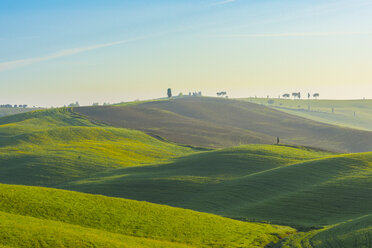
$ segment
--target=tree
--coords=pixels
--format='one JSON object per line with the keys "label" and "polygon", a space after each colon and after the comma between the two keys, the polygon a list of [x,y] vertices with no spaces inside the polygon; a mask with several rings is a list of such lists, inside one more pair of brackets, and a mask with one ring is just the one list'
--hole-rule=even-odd
{"label": "tree", "polygon": [[309,92],[308,94],[308,99],[310,99],[310,95],[311,96]]}
{"label": "tree", "polygon": [[172,92],[171,88],[168,88],[167,93],[168,98],[171,98],[172,96]]}
{"label": "tree", "polygon": [[299,92],[294,92],[293,94],[292,92],[292,95],[295,99],[297,96],[300,100],[301,98],[301,93]]}
{"label": "tree", "polygon": [[317,99],[319,97],[319,93],[315,93],[314,92],[313,97]]}
{"label": "tree", "polygon": [[286,93],[287,94],[283,94],[282,97],[287,98],[291,97],[290,96],[290,94]]}

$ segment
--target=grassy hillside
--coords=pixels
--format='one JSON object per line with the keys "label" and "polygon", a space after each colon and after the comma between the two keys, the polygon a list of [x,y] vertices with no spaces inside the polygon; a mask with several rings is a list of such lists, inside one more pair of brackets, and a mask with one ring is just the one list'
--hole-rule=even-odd
{"label": "grassy hillside", "polygon": [[318,230],[311,231],[306,233],[299,233],[292,236],[276,246],[274,247],[289,248],[326,248],[349,247],[371,247],[372,245],[371,237],[372,237],[372,215],[367,215],[344,222]]}
{"label": "grassy hillside", "polygon": [[187,116],[157,107],[151,105],[166,104],[171,104],[175,101],[153,101],[149,102],[126,105],[90,107],[75,108],[74,111],[81,114],[94,121],[118,127],[122,127],[140,130],[157,137],[162,137],[171,141],[181,144],[209,147],[231,146],[250,143],[270,143],[274,142],[273,137],[232,126],[228,127],[224,126],[217,122],[210,122]]}
{"label": "grassy hillside", "polygon": [[322,122],[359,129],[372,131],[372,100],[297,100],[253,98],[243,99],[243,100],[264,105],[291,114]]}
{"label": "grassy hillside", "polygon": [[359,204],[357,208],[352,207],[352,202],[362,200],[370,194],[368,176],[371,157],[370,153],[350,155],[335,155],[323,151],[300,147],[261,145],[253,145],[201,152],[195,152],[190,148],[179,146],[156,139],[138,131],[104,126],[94,123],[66,108],[28,113],[0,118],[0,181],[5,183],[47,186],[147,201],[192,209],[240,219],[267,221],[280,224],[304,227],[321,226],[334,224],[369,213],[370,203]]}
{"label": "grassy hillside", "polygon": [[372,132],[349,129],[313,121],[255,104],[249,102],[216,98],[194,97],[186,97],[163,101],[153,101],[121,106],[106,106],[75,108],[74,111],[81,114],[94,121],[118,127],[122,127],[140,130],[154,136],[160,136],[177,143],[211,147],[225,147],[246,144],[272,144],[276,142],[276,137],[280,137],[282,143],[317,147],[329,150],[344,152],[359,152],[372,151]]}
{"label": "grassy hillside", "polygon": [[0,180],[4,183],[35,185],[48,185],[71,180],[110,168],[117,168],[165,162],[179,156],[192,153],[192,149],[179,146],[158,140],[138,131],[100,126],[95,124],[80,116],[73,113],[68,109],[57,109],[53,110],[45,110],[0,118]]}
{"label": "grassy hillside", "polygon": [[[52,221],[26,216],[10,214],[0,211],[1,230],[0,237],[0,247],[22,247],[26,248],[35,247],[51,247],[55,248],[60,247],[121,247],[188,247],[188,246],[172,242],[154,240],[146,238],[142,238],[125,235],[117,234],[110,232],[68,224],[58,221]],[[4,246],[1,243],[8,245]]]}
{"label": "grassy hillside", "polygon": [[30,112],[36,110],[36,108],[6,108],[2,107],[1,109],[0,107],[0,117],[11,115],[22,113]]}
{"label": "grassy hillside", "polygon": [[[361,245],[369,240],[369,217],[372,213],[372,153],[338,154],[327,150],[369,150],[369,132],[336,127],[285,114],[256,104],[212,98],[181,98],[181,99],[130,104],[125,106],[114,106],[45,110],[0,118],[0,183],[45,186],[163,204],[210,213],[206,214],[148,203],[41,188],[0,185],[0,223],[7,223],[0,226],[0,245],[22,247],[21,236],[24,241],[23,246],[83,246],[108,244],[112,247],[172,247],[194,246],[199,247],[261,247],[277,241],[294,230],[277,226],[247,223],[210,215],[215,214],[235,219],[295,227],[307,232],[294,235],[279,244],[285,247],[331,246],[341,239]],[[234,131],[242,144],[241,137],[259,137],[261,143],[270,136],[269,132],[280,132],[289,136],[282,142],[295,143],[308,143],[312,146],[327,147],[326,150],[294,145],[248,145],[219,149],[203,149],[177,145],[160,138],[164,134],[187,140],[197,137],[202,144],[212,142],[214,146],[230,145],[237,141],[231,138]],[[154,137],[133,129],[145,130]],[[119,127],[108,126],[104,119]],[[120,128],[130,124],[132,129]],[[91,117],[98,116],[101,120]]]}
{"label": "grassy hillside", "polygon": [[247,223],[228,219],[213,215],[148,203],[52,189],[20,186],[13,186],[0,184],[0,244],[19,247],[62,247],[66,246],[83,247],[184,247],[253,247],[262,247],[268,244],[277,242],[280,238],[294,232],[292,228],[262,224]]}
{"label": "grassy hillside", "polygon": [[372,194],[372,153],[367,153],[344,155],[327,154],[323,152],[282,146],[251,146],[226,149],[196,154],[176,161],[166,165],[153,166],[138,168],[127,168],[109,171],[65,185],[60,186],[84,192],[97,192],[103,194],[153,202],[192,209],[250,221],[269,221],[273,223],[305,228],[320,227],[334,224],[371,213],[372,205],[370,198]]}

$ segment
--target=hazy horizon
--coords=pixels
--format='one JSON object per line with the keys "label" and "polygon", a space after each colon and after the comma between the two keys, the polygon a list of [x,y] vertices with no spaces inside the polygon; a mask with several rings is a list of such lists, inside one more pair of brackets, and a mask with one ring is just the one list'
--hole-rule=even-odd
{"label": "hazy horizon", "polygon": [[174,94],[201,91],[208,96],[215,96],[216,91],[227,91],[231,98],[252,97],[276,97],[285,93],[300,92],[304,95],[308,93],[320,93],[322,99],[372,99],[372,30],[370,26],[372,5],[370,1],[276,1],[212,0],[168,1],[137,1],[133,2],[113,0],[105,1],[16,1],[6,0],[0,2],[0,82],[4,89],[0,91],[0,104],[24,104],[40,106],[62,106],[77,101],[82,105],[90,105],[94,102],[118,102],[159,98],[166,96],[166,88],[172,88]]}

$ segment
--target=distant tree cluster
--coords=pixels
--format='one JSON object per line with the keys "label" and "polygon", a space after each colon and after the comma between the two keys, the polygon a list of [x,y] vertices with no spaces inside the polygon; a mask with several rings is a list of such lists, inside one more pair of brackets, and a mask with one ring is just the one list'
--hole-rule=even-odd
{"label": "distant tree cluster", "polygon": [[79,107],[80,106],[77,100],[75,103],[72,103],[67,106],[69,107]]}
{"label": "distant tree cluster", "polygon": [[189,96],[202,96],[202,92],[200,91],[198,92],[189,92]]}
{"label": "distant tree cluster", "polygon": [[[301,93],[299,92],[293,92],[292,94],[286,93],[281,96],[286,99],[289,98],[290,98],[291,94],[294,98],[295,100],[296,98],[301,99]],[[313,96],[313,98],[317,99],[319,97],[319,93],[314,93]],[[308,99],[312,98],[311,97],[311,95],[309,92],[308,94]]]}
{"label": "distant tree cluster", "polygon": [[3,104],[5,105],[0,105],[0,108],[26,108],[29,106],[25,104],[15,105],[7,104]]}
{"label": "distant tree cluster", "polygon": [[227,95],[227,92],[223,91],[215,93],[218,95],[216,96],[222,96],[222,97]]}
{"label": "distant tree cluster", "polygon": [[[202,96],[202,92],[200,91],[198,92],[190,92],[189,91],[188,96]],[[167,97],[170,98],[173,96],[172,91],[171,87],[170,89],[169,87],[167,90]],[[184,95],[181,91],[178,95],[178,97],[180,97],[184,96]],[[226,95],[226,92],[225,93]]]}

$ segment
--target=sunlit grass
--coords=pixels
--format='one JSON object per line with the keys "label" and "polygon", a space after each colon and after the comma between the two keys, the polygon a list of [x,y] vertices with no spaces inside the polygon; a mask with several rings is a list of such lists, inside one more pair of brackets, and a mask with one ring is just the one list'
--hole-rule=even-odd
{"label": "sunlit grass", "polygon": [[[150,240],[155,240],[180,243],[198,247],[262,247],[271,242],[276,242],[282,237],[294,232],[293,228],[264,224],[246,223],[213,215],[159,205],[136,201],[43,188],[5,185],[0,185],[0,243],[7,245],[17,245],[21,243],[20,238],[24,239],[25,248],[28,244],[43,243],[47,246],[56,245],[56,247],[75,243],[77,247],[82,247],[91,242],[106,247],[110,246],[118,247],[122,244],[128,242],[128,246],[133,247],[141,243],[146,247],[160,247],[160,244],[166,247],[178,247],[169,244],[155,243]],[[147,239],[144,240],[124,237],[123,235]]]}

